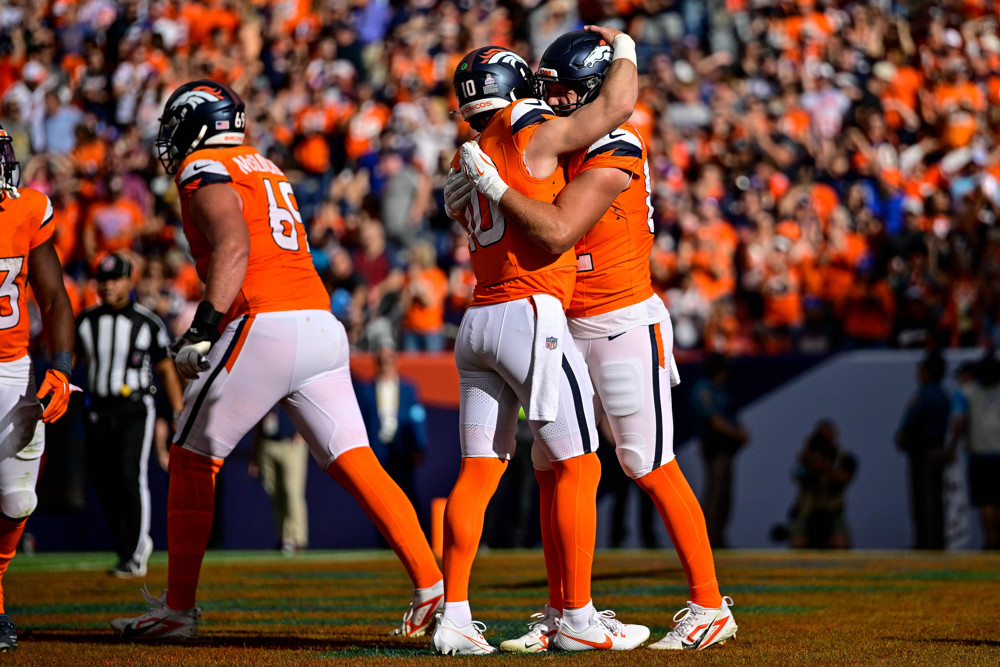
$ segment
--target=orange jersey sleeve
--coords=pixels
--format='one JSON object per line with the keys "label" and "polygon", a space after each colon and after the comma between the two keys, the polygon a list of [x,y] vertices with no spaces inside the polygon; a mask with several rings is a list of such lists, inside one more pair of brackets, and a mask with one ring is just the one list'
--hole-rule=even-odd
{"label": "orange jersey sleeve", "polygon": [[588,169],[617,168],[629,173],[633,177],[599,221],[576,245],[577,265],[576,285],[567,315],[575,318],[601,314],[642,302],[653,295],[649,264],[654,238],[653,229],[650,182],[645,144],[636,130],[627,123],[603,137],[586,149],[573,154],[569,159],[568,173],[571,180]]}
{"label": "orange jersey sleeve", "polygon": [[[572,295],[576,265],[573,250],[555,256],[530,240],[517,224],[508,224],[498,207],[481,194],[475,191],[463,216],[468,236],[472,263],[477,282],[474,292],[473,305],[483,305],[510,301],[541,293],[553,295],[567,306]],[[542,179],[531,177],[523,159],[524,151],[538,125],[555,116],[544,102],[532,99],[522,99],[504,108],[492,118],[478,138],[479,145],[494,161],[501,176],[508,185],[524,195],[540,201],[553,202],[566,183],[563,170],[558,169],[550,176]],[[456,170],[461,168],[457,153],[451,164]]]}
{"label": "orange jersey sleeve", "polygon": [[191,221],[188,208],[191,197],[199,188],[215,184],[224,184],[234,189],[241,198],[251,246],[246,276],[240,292],[227,314],[226,321],[245,314],[293,310],[329,310],[329,297],[313,265],[305,233],[291,184],[278,167],[251,146],[196,150],[181,163],[176,180],[182,207],[183,224],[200,279],[205,280],[213,249],[204,235]]}
{"label": "orange jersey sleeve", "polygon": [[17,198],[7,196],[0,201],[0,224],[4,231],[0,236],[0,362],[14,361],[27,354],[30,339],[27,295],[28,257],[31,251],[52,237],[54,227],[52,223],[53,209],[51,202],[47,196],[35,190],[23,188]]}

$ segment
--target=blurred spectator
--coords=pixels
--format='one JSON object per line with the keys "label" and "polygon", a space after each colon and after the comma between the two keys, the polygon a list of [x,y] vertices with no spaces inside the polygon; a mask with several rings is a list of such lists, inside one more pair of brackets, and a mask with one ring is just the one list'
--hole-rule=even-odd
{"label": "blurred spectator", "polygon": [[908,457],[910,501],[915,539],[913,549],[944,549],[944,493],[943,476],[947,457],[945,447],[951,407],[951,402],[941,385],[945,370],[945,361],[939,353],[930,351],[917,367],[917,390],[911,399],[903,415],[895,436],[896,444]]}
{"label": "blurred spectator", "polygon": [[[321,271],[324,258],[341,258],[332,241],[350,257],[361,284],[333,298],[351,323],[353,344],[364,348],[376,340],[399,340],[408,260],[404,251],[424,237],[438,250],[437,266],[450,277],[445,329],[467,305],[468,275],[462,260],[446,255],[455,231],[439,207],[444,176],[456,145],[471,135],[455,120],[451,76],[465,50],[490,43],[512,48],[533,62],[554,36],[587,22],[616,22],[634,34],[642,74],[640,98],[631,121],[648,145],[656,249],[651,260],[658,293],[671,302],[681,346],[734,353],[828,352],[843,347],[975,346],[1000,337],[996,221],[1000,212],[1000,152],[993,150],[1000,124],[1000,40],[983,4],[947,1],[913,6],[863,0],[855,3],[728,3],[722,12],[700,3],[574,3],[328,2],[84,2],[41,1],[12,4],[0,25],[0,122],[13,137],[25,181],[61,201],[60,256],[70,274],[115,247],[150,256],[184,252],[175,188],[150,156],[166,91],[193,77],[220,77],[261,110],[246,128],[254,143],[289,175]],[[115,200],[116,177],[139,213]],[[190,272],[172,262],[171,275],[183,283]],[[200,298],[185,282],[184,298]]]}
{"label": "blurred spectator", "polygon": [[437,266],[435,249],[427,242],[421,242],[411,247],[409,254],[409,270],[403,290],[401,307],[403,311],[402,330],[402,346],[404,351],[411,352],[423,351],[435,353],[444,349],[444,311],[448,288],[448,276]]}
{"label": "blurred spectator", "polygon": [[794,548],[825,548],[846,549],[851,547],[850,534],[845,520],[844,497],[846,488],[853,478],[857,468],[857,460],[840,446],[836,426],[831,420],[820,420],[807,438],[801,451],[792,475],[799,488],[797,497],[790,514],[790,545]]}
{"label": "blurred spectator", "polygon": [[958,437],[964,436],[969,456],[968,469],[971,502],[979,511],[984,549],[1000,549],[1000,442],[1000,364],[993,351],[989,350],[978,363],[970,367],[964,377],[960,377],[960,386],[952,405],[955,413],[955,432]]}
{"label": "blurred spectator", "polygon": [[305,442],[297,432],[290,418],[282,408],[275,406],[254,429],[253,443],[248,471],[251,477],[260,480],[271,503],[275,526],[281,550],[284,555],[293,555],[308,548],[308,511],[306,499],[306,484],[308,468],[309,452]]}
{"label": "blurred spectator", "polygon": [[355,382],[355,389],[371,445],[384,468],[405,493],[422,517],[422,507],[417,491],[415,471],[424,458],[427,450],[426,411],[419,399],[415,385],[400,378],[397,367],[397,353],[392,347],[381,347],[376,352],[376,374],[372,382]]}
{"label": "blurred spectator", "polygon": [[730,370],[729,360],[721,353],[711,353],[706,357],[702,369],[702,377],[692,389],[692,407],[697,421],[706,478],[702,501],[710,542],[714,548],[728,548],[725,532],[732,505],[733,473],[733,461],[736,454],[750,439],[746,430],[738,421],[726,387]]}

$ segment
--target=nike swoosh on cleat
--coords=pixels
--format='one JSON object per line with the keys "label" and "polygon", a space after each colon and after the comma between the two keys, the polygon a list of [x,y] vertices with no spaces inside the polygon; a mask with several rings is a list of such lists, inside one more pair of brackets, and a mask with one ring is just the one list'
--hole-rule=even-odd
{"label": "nike swoosh on cleat", "polygon": [[183,625],[183,623],[161,619],[149,619],[137,623],[133,626],[125,628],[122,633],[124,637],[137,637],[141,636],[154,637],[167,633]]}
{"label": "nike swoosh on cleat", "polygon": [[[407,635],[412,635],[412,633],[428,625],[433,618],[433,614],[426,612],[421,623],[414,623],[408,620],[406,624],[407,626]],[[416,616],[416,611],[424,607],[428,607],[432,610],[435,609],[439,601],[443,598],[443,594],[434,597],[418,605],[414,609],[414,614],[410,617]]]}
{"label": "nike swoosh on cleat", "polygon": [[719,633],[727,623],[729,616],[725,616],[715,621],[709,629],[714,628],[714,632],[709,636],[708,629],[702,639],[698,643],[700,648],[706,648]]}
{"label": "nike swoosh on cleat", "polygon": [[477,638],[470,637],[450,628],[442,628],[456,633],[468,640],[481,649],[492,652],[494,651],[493,647],[487,643],[485,644],[476,639]]}
{"label": "nike swoosh on cleat", "polygon": [[607,635],[605,635],[605,640],[600,643],[594,642],[579,638],[573,637],[563,634],[563,636],[579,643],[590,646],[597,649],[611,649],[613,645],[612,639]]}

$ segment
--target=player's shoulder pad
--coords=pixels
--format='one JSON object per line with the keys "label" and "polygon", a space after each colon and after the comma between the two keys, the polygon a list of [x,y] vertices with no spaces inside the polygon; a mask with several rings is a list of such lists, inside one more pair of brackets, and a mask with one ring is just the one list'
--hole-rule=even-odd
{"label": "player's shoulder pad", "polygon": [[54,212],[53,206],[49,197],[43,193],[32,188],[18,188],[19,197],[27,209],[28,216],[39,218],[38,228],[40,229],[44,227],[52,221]]}
{"label": "player's shoulder pad", "polygon": [[178,187],[183,187],[191,185],[199,186],[221,183],[231,183],[233,180],[226,166],[219,160],[204,158],[199,158],[191,161],[184,167],[177,179]]}
{"label": "player's shoulder pad", "polygon": [[593,143],[587,150],[585,159],[590,159],[599,155],[609,154],[614,157],[642,158],[643,150],[643,145],[641,140],[635,132],[629,128],[619,127],[605,135]]}
{"label": "player's shoulder pad", "polygon": [[540,123],[555,115],[553,111],[545,101],[535,99],[525,98],[515,102],[512,107],[510,117],[512,131],[512,135],[526,128]]}

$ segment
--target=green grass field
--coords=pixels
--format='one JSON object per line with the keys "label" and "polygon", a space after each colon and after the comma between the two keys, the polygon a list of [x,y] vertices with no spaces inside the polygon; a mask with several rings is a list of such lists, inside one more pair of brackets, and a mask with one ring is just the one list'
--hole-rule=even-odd
{"label": "green grass field", "polygon": [[[389,552],[314,552],[288,559],[265,552],[213,552],[207,557],[198,594],[203,613],[199,640],[148,645],[121,643],[108,626],[110,619],[145,612],[139,581],[113,579],[103,572],[113,559],[108,553],[18,555],[4,579],[8,610],[19,627],[20,650],[0,656],[3,665],[74,666],[204,666],[443,664],[458,660],[523,665],[556,660],[562,665],[695,663],[706,665],[871,665],[999,665],[1000,657],[1000,555],[890,552],[762,552],[730,551],[717,553],[717,567],[724,594],[733,597],[739,632],[728,644],[697,653],[665,654],[640,648],[628,653],[594,652],[532,656],[442,657],[432,654],[428,638],[406,639],[386,636],[406,609],[411,590],[402,568]],[[687,600],[683,574],[673,551],[601,551],[595,560],[594,595],[597,609],[613,608],[624,621],[649,624],[654,642],[671,627],[671,617]],[[528,616],[543,607],[546,588],[540,551],[481,552],[473,573],[471,593],[474,617],[488,624],[487,638],[494,644],[523,632]],[[166,554],[155,554],[145,583],[156,595],[166,584]]]}

